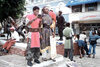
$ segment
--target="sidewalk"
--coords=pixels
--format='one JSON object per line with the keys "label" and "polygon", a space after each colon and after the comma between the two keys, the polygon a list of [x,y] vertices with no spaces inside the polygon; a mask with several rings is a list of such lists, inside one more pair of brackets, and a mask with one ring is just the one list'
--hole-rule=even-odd
{"label": "sidewalk", "polygon": [[[4,56],[0,56],[0,67],[30,67],[28,66],[27,66],[26,62],[25,57],[20,56],[16,55],[8,55]],[[94,58],[89,58],[86,56],[81,59],[80,60],[79,56],[74,56],[74,60],[77,62],[73,64],[72,65],[74,65],[76,67],[100,67],[100,46],[97,46],[96,49],[96,58],[92,59]],[[70,64],[71,66],[71,63],[74,63],[72,62],[70,62],[68,58],[62,58],[62,56],[61,56],[56,59],[60,59],[60,62],[59,60],[56,62],[52,62],[51,60],[43,62],[39,65],[39,64],[34,63],[34,66],[32,67],[41,67],[39,66],[46,67],[67,67],[67,64]],[[43,65],[45,66],[42,66]]]}

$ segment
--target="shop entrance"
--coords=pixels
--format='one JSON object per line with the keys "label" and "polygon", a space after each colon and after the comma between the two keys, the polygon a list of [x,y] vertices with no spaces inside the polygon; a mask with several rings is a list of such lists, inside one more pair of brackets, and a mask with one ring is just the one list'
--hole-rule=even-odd
{"label": "shop entrance", "polygon": [[[100,28],[100,23],[74,23],[72,24],[72,28],[73,28],[74,32],[76,35],[77,33],[79,34],[84,31],[86,34],[89,35],[89,32],[91,29],[98,30],[98,28]],[[79,33],[78,32],[79,32]]]}
{"label": "shop entrance", "polygon": [[81,23],[79,24],[80,32],[85,31],[87,34],[88,35],[90,30],[93,29],[94,30],[98,30],[99,27],[100,29],[100,23]]}
{"label": "shop entrance", "polygon": [[83,30],[87,31],[91,31],[89,30],[94,29],[96,30],[100,27],[100,23],[81,23],[79,24],[80,30],[81,31],[85,31]]}

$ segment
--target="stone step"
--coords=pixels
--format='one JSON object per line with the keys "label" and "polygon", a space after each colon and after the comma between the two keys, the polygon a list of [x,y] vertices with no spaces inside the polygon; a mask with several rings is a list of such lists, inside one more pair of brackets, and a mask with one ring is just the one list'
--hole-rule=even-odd
{"label": "stone step", "polygon": [[[53,61],[52,60],[44,61],[42,63],[39,64],[34,64],[32,67],[47,67],[47,66],[50,66],[55,64],[61,61],[63,61],[64,59],[62,55],[57,55],[57,57],[55,58],[56,62]],[[42,61],[42,60],[39,60]],[[68,60],[70,60],[68,59]],[[41,59],[41,58],[40,58]]]}
{"label": "stone step", "polygon": [[[39,64],[33,63],[33,66],[31,67],[80,67],[77,65],[78,64],[74,62],[69,60],[68,58],[65,58],[61,55],[57,55],[56,60],[56,62],[51,61],[53,60],[44,61],[40,60],[42,62]],[[5,56],[0,56],[0,67],[29,67],[31,66],[27,66],[26,62],[25,57],[17,55],[7,55]],[[40,58],[41,58],[41,57],[40,56]]]}
{"label": "stone step", "polygon": [[[58,54],[56,58],[55,57],[56,62],[52,61],[53,60],[44,61],[39,64],[33,63],[35,64],[31,67],[78,67],[77,63],[74,62],[69,60],[68,58],[64,58],[63,56]],[[29,67],[28,65],[27,67]]]}
{"label": "stone step", "polygon": [[[12,46],[8,54],[14,54],[18,55],[25,56],[26,49],[27,45],[27,43],[17,42],[13,45],[15,46]],[[64,55],[64,45],[57,45],[57,53],[63,55]],[[6,40],[0,40],[0,45],[3,46],[1,45],[5,44]]]}
{"label": "stone step", "polygon": [[[18,55],[25,56],[26,46],[27,48],[27,43],[21,43],[23,42],[19,43],[21,42],[17,42],[14,44],[15,45],[11,47],[8,54],[14,54]],[[5,44],[6,40],[0,40],[0,45],[3,46],[1,45]]]}

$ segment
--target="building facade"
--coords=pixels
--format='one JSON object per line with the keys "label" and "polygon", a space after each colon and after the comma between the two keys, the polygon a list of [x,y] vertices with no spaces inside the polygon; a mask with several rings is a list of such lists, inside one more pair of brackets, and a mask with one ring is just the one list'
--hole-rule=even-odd
{"label": "building facade", "polygon": [[74,32],[77,34],[78,34],[83,31],[84,31],[88,34],[91,29],[98,29],[100,26],[100,0],[70,0],[67,4],[66,6],[70,8],[71,9],[71,13],[69,13],[69,22],[71,23],[73,28],[74,28]]}
{"label": "building facade", "polygon": [[25,16],[32,13],[33,12],[32,9],[34,6],[39,6],[40,8],[40,12],[39,12],[41,15],[41,11],[44,6],[49,6],[51,10],[52,9],[55,13],[56,14],[57,14],[59,10],[63,12],[63,16],[64,16],[66,21],[68,21],[68,14],[67,16],[68,12],[68,8],[66,6],[66,2],[67,4],[68,0],[26,0],[26,6],[25,4],[26,11],[24,13]]}
{"label": "building facade", "polygon": [[[35,6],[39,6],[41,10],[44,6],[48,6],[54,10],[54,12],[57,12],[59,10],[65,10],[61,8],[63,7],[63,8],[67,9],[65,8],[66,6],[67,1],[65,0],[26,0],[26,6],[25,4],[26,10],[27,11],[31,13],[32,12],[32,8]],[[65,12],[64,11],[64,13],[65,13]]]}

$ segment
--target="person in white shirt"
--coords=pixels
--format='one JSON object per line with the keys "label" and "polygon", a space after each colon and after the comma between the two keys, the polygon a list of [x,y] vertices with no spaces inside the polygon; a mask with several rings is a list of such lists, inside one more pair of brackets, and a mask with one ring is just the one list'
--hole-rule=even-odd
{"label": "person in white shirt", "polygon": [[85,50],[87,55],[88,55],[88,50],[89,52],[87,45],[86,37],[87,39],[87,37],[85,32],[84,32],[80,34],[80,38],[78,39],[84,41],[85,46],[84,47]]}
{"label": "person in white shirt", "polygon": [[14,45],[16,41],[19,41],[19,36],[17,32],[16,32],[14,27],[11,27],[10,29],[11,33],[11,37],[2,47],[2,51],[6,52],[4,53],[8,53],[8,52],[12,45]]}
{"label": "person in white shirt", "polygon": [[80,39],[78,40],[81,40],[86,41],[86,37],[87,37],[85,33],[83,32],[84,33],[80,34]]}

